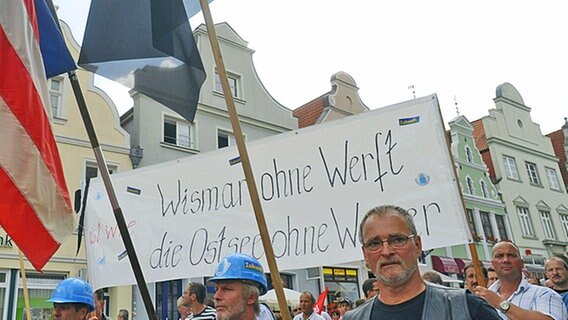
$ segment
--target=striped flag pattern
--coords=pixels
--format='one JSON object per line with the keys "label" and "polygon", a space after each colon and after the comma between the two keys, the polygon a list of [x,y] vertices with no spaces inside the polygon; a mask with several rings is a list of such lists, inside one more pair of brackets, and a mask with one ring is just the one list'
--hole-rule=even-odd
{"label": "striped flag pattern", "polygon": [[[67,61],[67,66],[57,72],[73,70],[75,66],[67,49],[53,46],[62,42],[62,38],[44,0],[1,0],[0,6],[0,224],[37,270],[41,270],[66,238],[71,235],[75,227],[75,220],[54,135],[50,123],[48,90],[45,66],[54,65],[46,60],[48,56],[57,64]],[[48,39],[54,35],[61,39]],[[39,37],[44,37],[41,45]]]}

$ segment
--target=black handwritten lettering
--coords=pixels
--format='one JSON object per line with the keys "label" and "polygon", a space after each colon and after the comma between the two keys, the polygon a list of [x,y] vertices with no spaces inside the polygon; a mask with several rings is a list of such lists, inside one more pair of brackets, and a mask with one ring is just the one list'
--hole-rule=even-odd
{"label": "black handwritten lettering", "polygon": [[285,170],[278,167],[276,159],[272,159],[273,169],[271,172],[265,172],[260,175],[260,179],[261,193],[264,200],[269,201],[275,199],[286,198],[301,194],[304,192],[308,193],[313,190],[313,186],[308,186],[308,177],[311,172],[311,165],[306,165],[301,171],[299,167]]}
{"label": "black handwritten lettering", "polygon": [[[222,208],[227,209],[238,207],[243,205],[243,195],[245,195],[246,179],[242,179],[235,182],[227,182],[220,186],[213,186],[205,187],[199,190],[194,190],[190,192],[188,188],[182,185],[182,181],[178,179],[175,194],[173,197],[165,194],[162,186],[158,183],[157,188],[161,201],[162,218],[169,213],[174,216],[179,213],[187,214],[190,212],[194,214],[199,212],[212,211],[216,211]],[[175,199],[173,200],[165,200],[167,199]]]}
{"label": "black handwritten lettering", "polygon": [[420,213],[422,214],[424,218],[424,223],[426,235],[430,236],[430,229],[428,217],[429,214],[434,214],[438,213],[439,214],[441,213],[441,209],[439,205],[435,202],[432,202],[426,205],[422,205],[421,209],[421,213],[415,208],[411,208],[407,209],[407,212],[415,218]]}
{"label": "black handwritten lettering", "polygon": [[[344,140],[342,162],[334,166],[324,151],[322,147],[318,147],[321,160],[326,173],[328,183],[333,188],[336,184],[345,185],[352,183],[356,184],[365,181],[369,181],[371,176],[375,176],[374,182],[379,184],[379,188],[381,192],[385,191],[385,177],[390,174],[394,176],[400,174],[404,166],[402,164],[395,170],[394,152],[397,145],[393,138],[392,131],[388,130],[384,143],[387,147],[386,153],[382,151],[380,138],[383,133],[377,132],[374,136],[373,152],[365,152],[356,154],[352,154],[349,140]],[[390,171],[384,170],[382,164],[382,156],[388,157]]]}
{"label": "black handwritten lettering", "polygon": [[350,230],[347,226],[343,231],[342,228],[344,227],[340,227],[335,213],[333,209],[334,208],[330,208],[330,212],[333,219],[339,241],[342,249],[345,249],[347,241],[347,238],[349,238],[349,244],[356,248],[357,242],[358,224],[359,208],[359,204],[357,201],[355,210],[353,230]]}
{"label": "black handwritten lettering", "polygon": [[167,235],[167,232],[165,232],[162,238],[161,243],[159,247],[153,250],[150,256],[150,266],[152,269],[163,268],[167,268],[171,267],[174,268],[177,266],[181,259],[177,254],[182,250],[183,246],[179,244],[173,246],[173,241],[169,239],[167,247],[165,244],[166,239]]}
{"label": "black handwritten lettering", "polygon": [[[191,265],[196,265],[200,264],[204,257],[206,251],[206,247],[208,240],[208,231],[204,228],[200,228],[194,233],[190,243],[189,252],[189,261]],[[196,254],[194,258],[194,253]],[[201,239],[201,241],[197,241]]]}

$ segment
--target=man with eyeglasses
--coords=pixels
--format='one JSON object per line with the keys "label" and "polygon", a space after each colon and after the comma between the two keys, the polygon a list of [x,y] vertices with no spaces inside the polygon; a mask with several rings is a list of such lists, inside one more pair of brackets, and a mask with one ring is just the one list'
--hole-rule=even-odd
{"label": "man with eyeglasses", "polygon": [[421,237],[417,233],[412,216],[405,210],[397,206],[386,205],[371,209],[363,218],[359,227],[363,253],[367,267],[375,274],[380,293],[359,307],[346,313],[344,320],[357,319],[371,319],[375,320],[388,319],[402,319],[406,320],[421,319],[434,319],[438,320],[451,319],[455,320],[466,319],[500,319],[496,311],[483,300],[461,289],[444,287],[427,284],[421,277],[418,266],[418,260],[422,251],[422,244]]}
{"label": "man with eyeglasses", "polygon": [[568,314],[561,298],[558,294],[549,288],[541,286],[533,285],[528,283],[522,272],[524,264],[517,246],[511,242],[505,241],[501,241],[494,245],[492,251],[492,265],[500,278],[488,288],[477,286],[475,290],[476,295],[484,298],[492,306],[497,309],[502,319],[528,319],[533,320],[548,319],[568,319]]}

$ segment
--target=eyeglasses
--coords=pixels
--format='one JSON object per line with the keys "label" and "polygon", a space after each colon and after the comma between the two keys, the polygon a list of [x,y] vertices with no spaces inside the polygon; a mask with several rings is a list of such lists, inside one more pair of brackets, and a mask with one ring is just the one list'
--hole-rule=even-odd
{"label": "eyeglasses", "polygon": [[392,248],[396,249],[397,248],[402,248],[408,241],[416,236],[416,234],[412,234],[408,236],[398,235],[392,236],[385,240],[376,239],[370,240],[362,245],[363,247],[371,251],[377,251],[382,249],[385,242]]}

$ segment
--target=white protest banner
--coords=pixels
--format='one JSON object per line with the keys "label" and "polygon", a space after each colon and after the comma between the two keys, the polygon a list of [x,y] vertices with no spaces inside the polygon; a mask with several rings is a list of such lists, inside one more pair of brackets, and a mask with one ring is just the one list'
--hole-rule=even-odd
{"label": "white protest banner", "polygon": [[[271,240],[280,271],[362,260],[358,223],[371,207],[386,204],[400,205],[412,212],[425,248],[468,243],[469,233],[452,166],[454,165],[446,144],[444,128],[436,96],[432,95],[336,121],[251,142],[247,145]],[[114,175],[113,181],[146,281],[152,282],[191,277],[211,276],[216,265],[227,254],[238,251],[254,256],[267,266],[241,165],[232,160],[239,157],[236,148],[225,148],[220,150]],[[103,184],[96,180],[91,182],[86,211],[86,243],[89,279],[95,287],[135,284],[135,280]]]}

